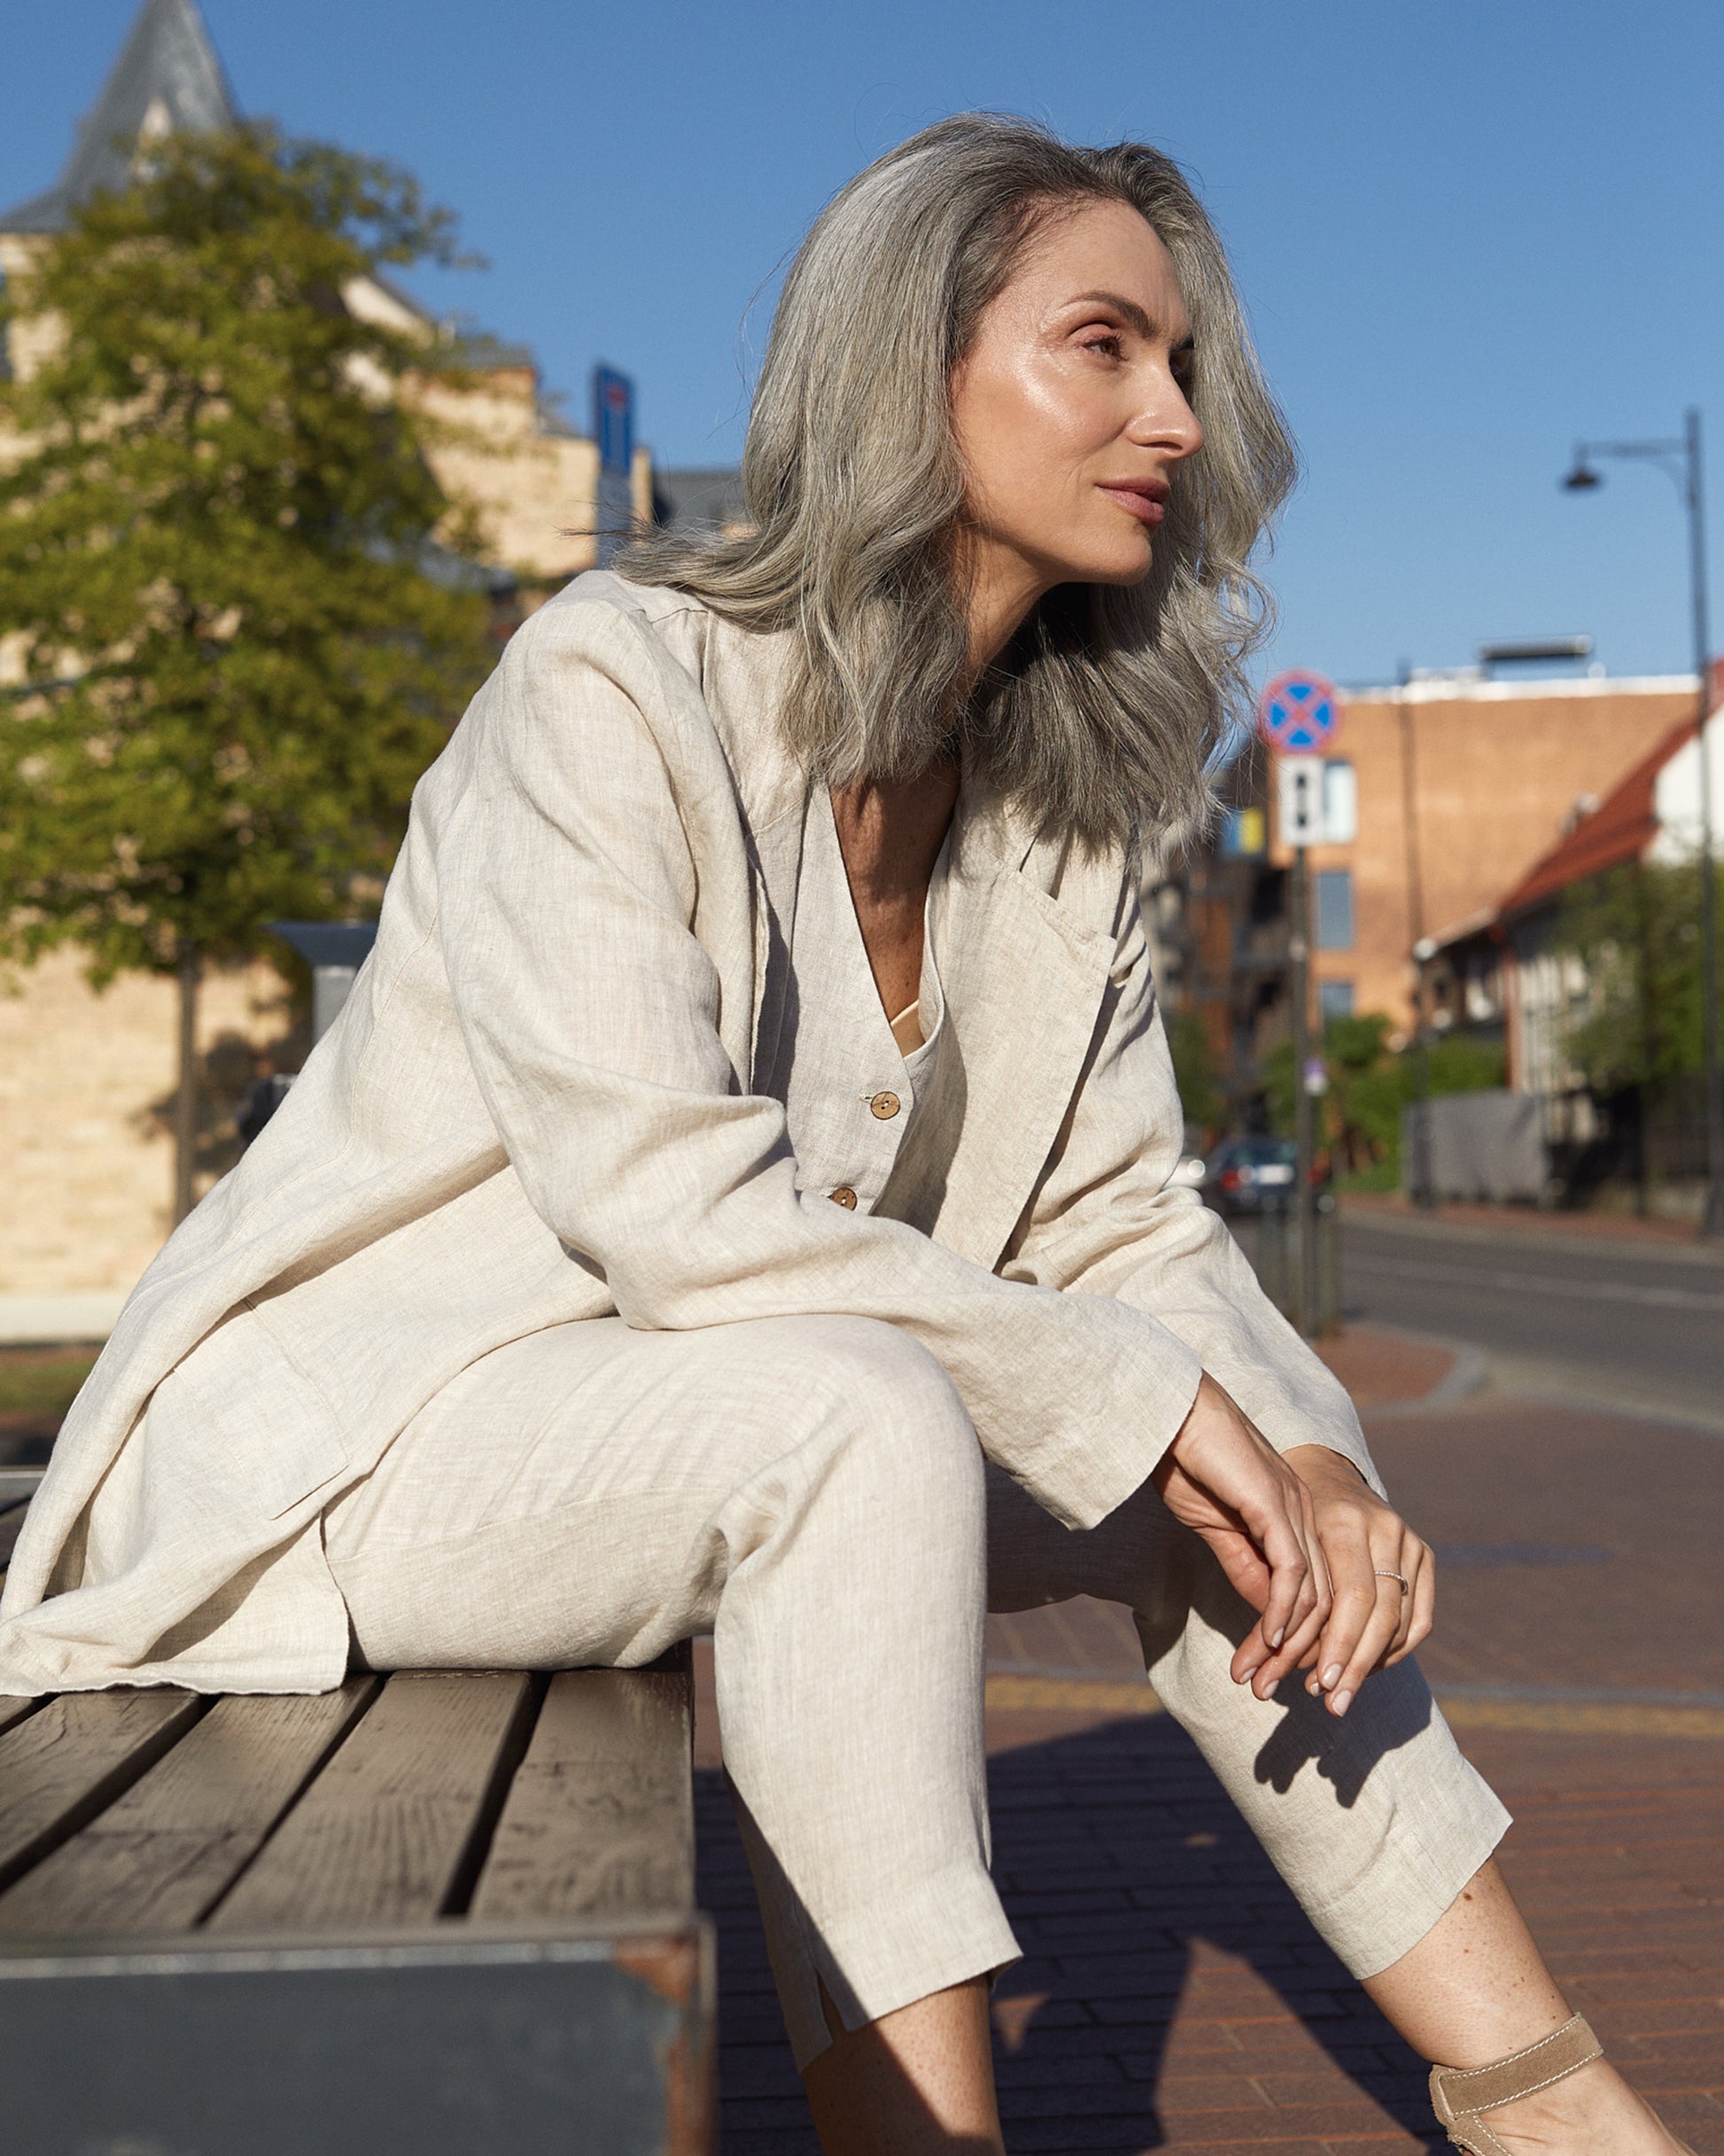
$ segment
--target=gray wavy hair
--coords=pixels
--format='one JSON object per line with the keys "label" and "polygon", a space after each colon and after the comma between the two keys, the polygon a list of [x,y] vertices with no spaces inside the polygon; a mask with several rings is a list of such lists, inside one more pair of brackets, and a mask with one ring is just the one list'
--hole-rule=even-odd
{"label": "gray wavy hair", "polygon": [[[930,126],[869,166],[827,206],[795,258],[780,300],[752,409],[742,476],[754,530],[741,535],[643,538],[616,562],[626,577],[687,589],[743,627],[796,632],[781,725],[802,764],[827,785],[912,777],[958,748],[966,767],[1013,799],[1041,829],[1102,848],[1138,839],[1159,849],[1200,826],[1212,806],[1208,773],[1224,732],[1246,705],[1245,659],[1265,634],[1270,603],[1248,560],[1297,475],[1293,446],[1254,356],[1222,244],[1186,178],[1169,157],[1142,144],[1076,148],[1025,120],[973,113]],[[1177,467],[1149,576],[1131,588],[1066,584],[1045,595],[980,683],[968,683],[964,598],[954,567],[967,482],[951,425],[950,384],[982,315],[1047,215],[1091,200],[1124,202],[1139,211],[1169,251],[1195,335],[1192,398],[1206,447]]]}

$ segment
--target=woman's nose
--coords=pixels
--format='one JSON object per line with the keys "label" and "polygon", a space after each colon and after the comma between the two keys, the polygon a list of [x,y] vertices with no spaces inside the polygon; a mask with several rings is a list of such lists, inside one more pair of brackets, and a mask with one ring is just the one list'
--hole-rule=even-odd
{"label": "woman's nose", "polygon": [[1202,447],[1204,437],[1200,422],[1177,384],[1169,376],[1146,404],[1128,433],[1137,446],[1158,448],[1169,460],[1180,460],[1196,454]]}

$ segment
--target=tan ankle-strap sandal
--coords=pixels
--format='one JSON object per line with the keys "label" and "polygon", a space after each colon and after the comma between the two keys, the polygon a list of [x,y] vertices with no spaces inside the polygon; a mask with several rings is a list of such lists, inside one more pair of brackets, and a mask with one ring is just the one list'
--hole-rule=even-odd
{"label": "tan ankle-strap sandal", "polygon": [[[1577,2013],[1545,2039],[1491,2065],[1469,2070],[1433,2067],[1428,2082],[1433,2106],[1452,2144],[1473,2156],[1510,2156],[1503,2144],[1478,2114],[1518,2100],[1552,2085],[1603,2055],[1603,2047],[1585,2020]],[[1674,2140],[1674,2146],[1693,2156],[1686,2143]]]}
{"label": "tan ankle-strap sandal", "polygon": [[1547,2037],[1493,2064],[1468,2071],[1433,2066],[1429,2082],[1431,2100],[1439,2121],[1447,2130],[1451,2144],[1474,2156],[1510,2156],[1500,2139],[1477,2114],[1518,2100],[1557,2082],[1603,2055],[1603,2048],[1586,2020],[1578,2013]]}

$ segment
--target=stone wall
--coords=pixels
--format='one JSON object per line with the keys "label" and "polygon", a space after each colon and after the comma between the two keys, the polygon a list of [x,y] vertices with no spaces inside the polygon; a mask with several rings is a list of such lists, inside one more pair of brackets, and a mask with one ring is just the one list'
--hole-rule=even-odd
{"label": "stone wall", "polygon": [[[0,1208],[0,1295],[35,1296],[129,1288],[167,1238],[172,1184],[171,1098],[175,1081],[176,989],[171,980],[128,975],[97,995],[83,978],[82,954],[63,949],[0,985],[0,1156],[6,1183]],[[212,972],[200,1000],[198,1044],[206,1085],[200,1143],[200,1195],[238,1156],[233,1115],[253,1077],[267,1067],[295,1068],[304,1051],[304,1033],[293,1031],[291,1002],[280,976],[266,965]]]}

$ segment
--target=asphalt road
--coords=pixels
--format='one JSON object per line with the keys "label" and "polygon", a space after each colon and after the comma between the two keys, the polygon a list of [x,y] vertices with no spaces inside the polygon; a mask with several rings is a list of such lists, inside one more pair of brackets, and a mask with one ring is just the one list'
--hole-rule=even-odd
{"label": "asphalt road", "polygon": [[1470,1344],[1484,1351],[1494,1381],[1504,1389],[1691,1420],[1724,1432],[1724,1258],[1684,1249],[1674,1253],[1642,1244],[1575,1247],[1549,1235],[1409,1221],[1363,1220],[1355,1215],[1343,1226],[1343,1312],[1347,1320],[1415,1331]]}

